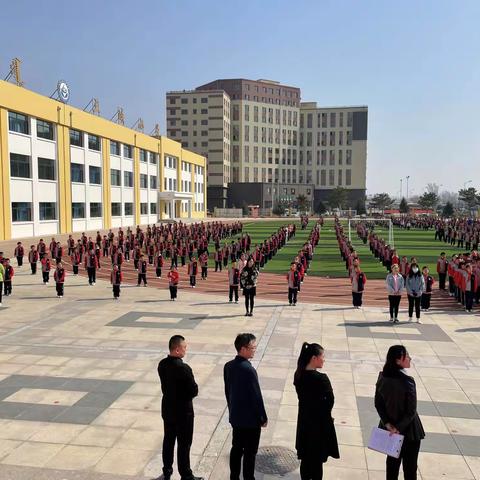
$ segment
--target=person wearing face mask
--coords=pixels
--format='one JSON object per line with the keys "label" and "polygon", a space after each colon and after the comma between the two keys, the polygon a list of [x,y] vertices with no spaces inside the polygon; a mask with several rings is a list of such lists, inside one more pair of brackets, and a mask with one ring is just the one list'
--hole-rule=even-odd
{"label": "person wearing face mask", "polygon": [[412,321],[413,313],[414,307],[415,309],[416,319],[417,323],[421,323],[420,318],[420,303],[422,295],[425,290],[425,283],[423,275],[420,271],[417,263],[412,263],[411,268],[406,280],[406,287],[409,305],[408,309],[409,321],[410,323]]}
{"label": "person wearing face mask", "polygon": [[323,476],[323,465],[329,457],[340,459],[336,433],[334,425],[334,420],[331,415],[334,404],[334,396],[331,384],[327,375],[316,370],[322,368],[325,360],[323,347],[316,343],[309,343],[304,342],[297,363],[297,369],[294,376],[294,384],[298,398],[298,414],[296,436],[296,448],[298,457],[301,461],[300,468],[301,480],[321,480]]}
{"label": "person wearing face mask", "polygon": [[395,263],[392,267],[392,271],[387,275],[386,280],[386,285],[388,294],[389,304],[390,318],[390,322],[399,323],[398,316],[399,306],[401,299],[402,292],[404,288],[404,280],[403,276],[399,274],[399,267]]}
{"label": "person wearing face mask", "polygon": [[400,466],[403,462],[404,480],[417,480],[417,464],[421,441],[426,435],[417,412],[417,398],[415,380],[406,374],[405,369],[410,368],[411,359],[404,345],[394,345],[389,348],[385,364],[378,377],[375,395],[375,406],[380,418],[379,427],[393,433],[404,435],[403,445],[398,459],[387,455],[386,462],[386,480],[398,480]]}
{"label": "person wearing face mask", "polygon": [[258,271],[254,265],[254,261],[252,257],[250,257],[247,262],[246,267],[242,270],[240,278],[240,283],[243,290],[243,294],[245,297],[245,302],[246,312],[245,316],[253,316],[254,300],[256,293],[256,287],[258,276]]}

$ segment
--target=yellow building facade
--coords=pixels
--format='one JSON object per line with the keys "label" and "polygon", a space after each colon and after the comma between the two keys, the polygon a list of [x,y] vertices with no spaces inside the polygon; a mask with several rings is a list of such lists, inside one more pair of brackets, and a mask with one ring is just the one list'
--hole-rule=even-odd
{"label": "yellow building facade", "polygon": [[0,82],[0,240],[23,237],[146,224],[172,219],[203,219],[206,215],[206,158],[182,148],[181,144],[165,137],[153,137],[4,81]]}

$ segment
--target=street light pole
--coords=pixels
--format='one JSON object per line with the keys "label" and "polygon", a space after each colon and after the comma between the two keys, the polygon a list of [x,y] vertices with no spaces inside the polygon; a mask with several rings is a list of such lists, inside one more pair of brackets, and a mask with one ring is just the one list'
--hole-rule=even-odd
{"label": "street light pole", "polygon": [[402,198],[403,188],[403,178],[400,178],[400,202]]}
{"label": "street light pole", "polygon": [[408,203],[409,197],[409,180],[410,176],[406,176],[406,199]]}

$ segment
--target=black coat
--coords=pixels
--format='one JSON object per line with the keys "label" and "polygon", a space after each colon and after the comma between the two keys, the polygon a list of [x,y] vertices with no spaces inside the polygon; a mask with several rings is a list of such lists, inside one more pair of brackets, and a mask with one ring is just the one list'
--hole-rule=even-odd
{"label": "black coat", "polygon": [[396,427],[399,431],[407,440],[416,441],[423,439],[425,434],[422,424],[417,412],[417,407],[416,386],[413,378],[399,370],[390,376],[385,376],[381,371],[376,384],[375,401],[375,407],[380,417],[380,422],[379,427],[385,429],[385,424],[389,423]]}
{"label": "black coat", "polygon": [[256,371],[248,360],[238,355],[233,360],[225,364],[224,369],[224,374],[225,394],[229,411],[229,421],[233,427],[253,428],[259,427],[267,422],[267,417]]}
{"label": "black coat", "polygon": [[309,458],[320,459],[325,462],[329,456],[339,458],[339,451],[334,422],[331,414],[334,403],[334,396],[331,384],[327,375],[314,370],[305,370],[295,382],[295,386],[299,401],[296,440],[296,448],[299,459]]}
{"label": "black coat", "polygon": [[159,362],[158,369],[158,373],[160,378],[163,395],[162,402],[162,419],[173,422],[180,420],[186,416],[193,416],[194,414],[192,399],[198,395],[198,388],[193,375],[192,369],[179,358],[168,356]]}

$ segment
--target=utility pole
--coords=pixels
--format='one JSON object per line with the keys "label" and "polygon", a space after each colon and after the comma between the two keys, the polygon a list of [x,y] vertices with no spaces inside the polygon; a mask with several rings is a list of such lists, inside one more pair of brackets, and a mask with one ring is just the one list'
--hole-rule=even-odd
{"label": "utility pole", "polygon": [[410,176],[406,176],[406,199],[408,203],[409,197],[409,180]]}

